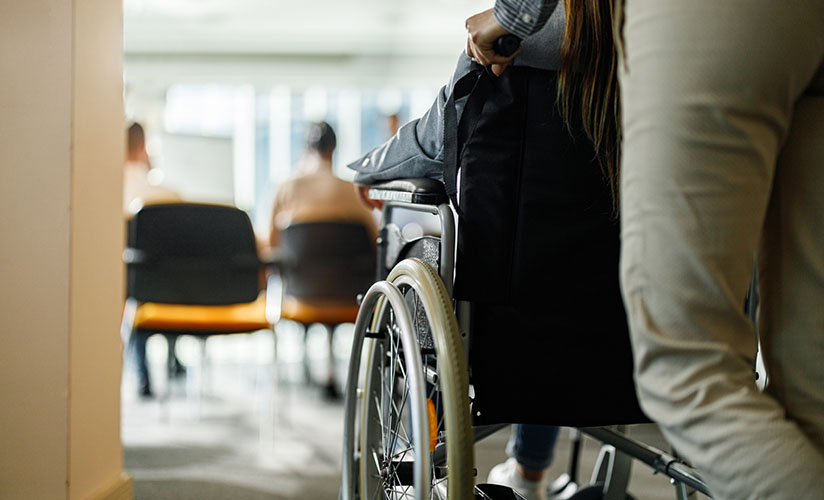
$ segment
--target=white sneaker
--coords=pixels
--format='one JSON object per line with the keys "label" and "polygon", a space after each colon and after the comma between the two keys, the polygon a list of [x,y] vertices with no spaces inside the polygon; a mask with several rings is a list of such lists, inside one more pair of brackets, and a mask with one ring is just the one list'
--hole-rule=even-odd
{"label": "white sneaker", "polygon": [[490,471],[486,482],[490,483],[504,485],[512,488],[527,500],[547,500],[546,489],[546,484],[542,481],[532,481],[524,478],[517,472],[517,461],[513,458],[509,458],[508,460],[495,466]]}

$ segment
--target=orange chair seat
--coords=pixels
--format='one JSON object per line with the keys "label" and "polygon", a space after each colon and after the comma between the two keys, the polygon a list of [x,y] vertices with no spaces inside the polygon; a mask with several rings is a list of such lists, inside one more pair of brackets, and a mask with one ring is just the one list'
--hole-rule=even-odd
{"label": "orange chair seat", "polygon": [[254,302],[228,305],[183,305],[179,304],[143,303],[139,305],[135,313],[134,328],[149,330],[183,332],[206,332],[210,333],[221,332],[247,332],[271,328],[271,324],[267,320],[265,314],[265,293],[261,293]]}
{"label": "orange chair seat", "polygon": [[307,324],[315,323],[330,324],[353,323],[356,319],[359,308],[355,302],[342,303],[338,301],[310,301],[302,300],[291,296],[287,296],[282,299],[280,315],[281,318]]}

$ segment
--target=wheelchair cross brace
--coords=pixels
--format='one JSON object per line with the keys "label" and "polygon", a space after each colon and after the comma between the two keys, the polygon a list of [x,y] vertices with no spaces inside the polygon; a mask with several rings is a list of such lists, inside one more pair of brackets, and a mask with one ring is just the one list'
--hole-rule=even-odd
{"label": "wheelchair cross brace", "polygon": [[[711,496],[706,485],[694,470],[677,458],[653,447],[629,438],[619,430],[606,427],[584,427],[576,429],[605,444],[603,445],[593,474],[592,483],[599,483],[603,485],[605,500],[616,498],[623,500],[629,479],[631,459],[638,460],[651,467],[654,473],[662,473],[670,478],[675,488],[678,500],[686,500],[691,497],[690,489],[700,492],[707,496]],[[473,428],[476,443],[508,426],[508,424],[477,426]],[[446,459],[445,447],[439,447],[433,452],[432,463],[436,465],[445,463]],[[577,459],[573,458],[573,468],[577,468]],[[575,482],[574,474],[570,479]]]}

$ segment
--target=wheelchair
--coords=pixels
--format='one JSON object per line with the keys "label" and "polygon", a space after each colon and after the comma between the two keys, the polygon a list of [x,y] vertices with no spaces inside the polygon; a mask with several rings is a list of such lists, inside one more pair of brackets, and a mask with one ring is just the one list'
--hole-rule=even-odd
{"label": "wheelchair", "polygon": [[[378,280],[362,297],[357,319],[345,393],[344,436],[341,499],[488,499],[521,498],[515,491],[494,485],[475,485],[473,443],[508,425],[474,426],[473,390],[468,363],[471,303],[453,299],[453,278],[456,265],[456,224],[452,209],[441,184],[431,179],[397,180],[370,187],[369,197],[385,202],[378,245]],[[625,436],[621,427],[583,427],[578,430],[603,443],[592,486],[582,487],[569,499],[630,499],[626,493],[631,461],[638,460],[670,478],[677,498],[687,500],[695,490],[710,496],[706,486],[695,471],[678,458]],[[400,209],[428,213],[440,218],[441,236],[425,236],[407,242],[392,221],[393,213]]]}

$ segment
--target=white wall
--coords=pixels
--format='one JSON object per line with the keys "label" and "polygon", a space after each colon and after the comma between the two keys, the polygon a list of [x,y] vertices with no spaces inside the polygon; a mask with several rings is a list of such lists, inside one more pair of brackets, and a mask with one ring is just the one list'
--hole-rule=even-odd
{"label": "white wall", "polygon": [[233,204],[235,200],[235,185],[233,169],[233,140],[226,137],[214,137],[168,133],[163,135],[162,152],[160,156],[161,164],[153,163],[154,167],[162,169],[164,186],[177,192],[184,200],[216,203]]}
{"label": "white wall", "polygon": [[0,355],[0,499],[131,498],[130,483],[123,475],[122,449],[119,436],[119,388],[121,357],[118,327],[122,293],[120,254],[123,234],[120,202],[123,148],[122,83],[122,23],[120,2],[89,0],[74,3],[58,0],[15,0],[3,2],[0,18],[0,177],[0,316],[3,320]]}
{"label": "white wall", "polygon": [[126,82],[142,91],[149,89],[163,89],[170,84],[182,82],[202,82],[250,84],[259,89],[280,85],[303,87],[315,85],[330,87],[365,87],[438,88],[446,83],[453,72],[458,55],[464,50],[466,34],[464,24],[467,17],[493,6],[494,0],[314,0],[310,2],[280,2],[269,0],[126,0],[125,32]]}

